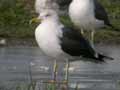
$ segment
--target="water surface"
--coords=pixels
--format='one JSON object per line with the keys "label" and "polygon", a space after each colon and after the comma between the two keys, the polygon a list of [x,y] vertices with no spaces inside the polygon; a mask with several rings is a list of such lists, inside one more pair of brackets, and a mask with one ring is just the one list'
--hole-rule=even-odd
{"label": "water surface", "polygon": [[[37,47],[24,47],[26,48],[20,47],[5,47],[0,49],[0,83],[2,83],[2,84],[7,82],[11,83],[18,82],[16,83],[23,82],[29,82],[32,80],[36,80],[39,84],[39,82],[47,80],[52,79],[53,64],[53,60],[51,60],[43,54],[41,52],[39,48]],[[77,61],[70,63],[70,67],[69,86],[71,88],[75,88],[76,84],[76,81],[79,85],[77,86],[84,90],[119,90],[120,72],[120,47],[118,46],[98,46],[100,50],[96,49],[100,52],[102,52],[116,59],[113,61],[108,61],[105,63],[99,64],[90,62],[78,61]],[[60,72],[58,72],[59,75],[57,79],[59,80],[63,80],[64,72],[63,66],[64,68],[65,64],[65,63],[60,62],[59,64],[60,68],[59,67]]]}

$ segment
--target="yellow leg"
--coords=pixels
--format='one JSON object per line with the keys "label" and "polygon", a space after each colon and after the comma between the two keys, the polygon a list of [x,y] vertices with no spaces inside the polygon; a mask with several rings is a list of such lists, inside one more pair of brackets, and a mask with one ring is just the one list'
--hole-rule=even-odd
{"label": "yellow leg", "polygon": [[92,30],[91,33],[91,41],[90,39],[92,47],[94,48],[94,40],[95,30]]}
{"label": "yellow leg", "polygon": [[81,27],[81,34],[84,35],[84,31]]}
{"label": "yellow leg", "polygon": [[54,62],[54,66],[53,71],[54,69],[53,74],[54,81],[56,81],[57,76],[57,72],[58,66],[56,60]]}
{"label": "yellow leg", "polygon": [[54,62],[52,77],[53,79],[48,82],[47,90],[56,90],[57,77],[57,72],[58,66],[56,60]]}
{"label": "yellow leg", "polygon": [[65,71],[65,75],[63,83],[61,90],[68,90],[68,80],[69,76],[68,78],[69,74],[69,68],[70,64],[69,66],[69,61],[70,60],[66,59]]}
{"label": "yellow leg", "polygon": [[66,66],[65,69],[66,67],[65,71],[66,69],[65,74],[65,81],[69,82],[68,81],[69,76],[68,78],[69,75],[69,69],[70,63],[69,65],[69,60],[67,58],[66,62]]}

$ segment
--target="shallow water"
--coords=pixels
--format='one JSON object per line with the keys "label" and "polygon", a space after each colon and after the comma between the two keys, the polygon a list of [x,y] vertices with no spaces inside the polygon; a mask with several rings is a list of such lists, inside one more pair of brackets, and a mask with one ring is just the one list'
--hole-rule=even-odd
{"label": "shallow water", "polygon": [[[29,82],[32,80],[37,80],[38,84],[41,80],[47,80],[52,79],[53,60],[49,60],[49,58],[45,56],[41,53],[39,48],[35,47],[22,48],[20,47],[5,47],[0,49],[0,83],[2,83],[2,84],[7,82],[11,83],[18,82],[16,83],[23,82]],[[120,47],[118,46],[97,46],[99,47],[99,51],[97,48],[98,51],[103,52],[108,55],[116,59],[113,61],[107,61],[106,63],[98,64],[89,62],[79,61],[72,62],[70,65],[69,87],[71,88],[75,88],[76,86],[76,81],[79,85],[77,86],[82,89],[79,90],[119,90],[120,88],[120,84],[119,86],[120,80]],[[60,69],[59,67],[60,72],[58,72],[58,80],[63,80],[64,72],[63,66],[64,68],[65,64],[66,63],[61,63],[63,62],[59,63]]]}

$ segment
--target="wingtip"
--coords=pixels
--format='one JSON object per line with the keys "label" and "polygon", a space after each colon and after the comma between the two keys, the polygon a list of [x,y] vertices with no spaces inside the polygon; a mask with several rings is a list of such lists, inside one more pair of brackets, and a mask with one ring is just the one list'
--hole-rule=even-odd
{"label": "wingtip", "polygon": [[109,60],[114,60],[114,58],[112,57],[100,54],[99,55],[98,59],[102,61]]}

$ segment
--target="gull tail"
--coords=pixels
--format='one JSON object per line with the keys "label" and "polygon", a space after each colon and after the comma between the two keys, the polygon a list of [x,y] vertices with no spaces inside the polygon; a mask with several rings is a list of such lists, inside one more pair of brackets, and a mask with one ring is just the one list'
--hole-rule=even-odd
{"label": "gull tail", "polygon": [[112,58],[112,57],[101,54],[98,53],[98,57],[95,58],[101,62],[105,62],[105,60],[114,60],[114,58]]}

